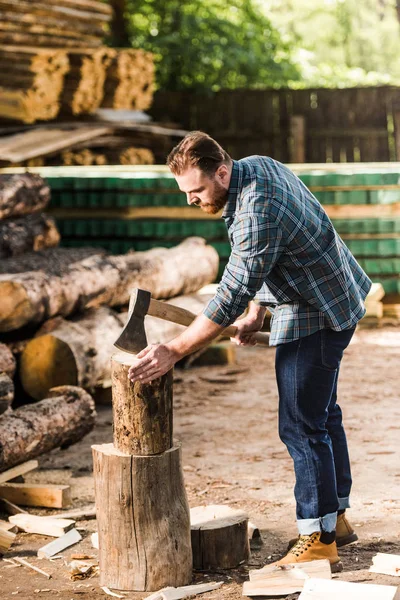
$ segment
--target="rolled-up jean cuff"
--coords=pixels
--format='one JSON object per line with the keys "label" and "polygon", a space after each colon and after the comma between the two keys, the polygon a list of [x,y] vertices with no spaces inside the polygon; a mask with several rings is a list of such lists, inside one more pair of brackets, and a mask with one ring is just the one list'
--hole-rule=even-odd
{"label": "rolled-up jean cuff", "polygon": [[344,510],[348,508],[350,508],[350,502],[349,497],[344,497],[346,498],[338,498],[339,504],[339,510]]}
{"label": "rolled-up jean cuff", "polygon": [[300,535],[309,535],[315,532],[321,531],[330,532],[334,531],[336,528],[337,513],[335,512],[314,519],[301,519],[297,520],[298,531]]}

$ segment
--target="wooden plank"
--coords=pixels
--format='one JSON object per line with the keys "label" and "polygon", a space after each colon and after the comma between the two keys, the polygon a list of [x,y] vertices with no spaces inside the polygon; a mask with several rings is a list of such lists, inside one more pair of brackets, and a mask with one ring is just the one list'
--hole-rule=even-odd
{"label": "wooden plank", "polygon": [[364,600],[393,600],[398,588],[393,586],[369,584],[345,582],[346,581],[328,580],[311,578],[305,581],[303,590],[298,600],[335,600]]}
{"label": "wooden plank", "polygon": [[[87,520],[91,519],[96,518],[96,510],[95,505],[90,505],[81,509],[76,509],[68,511],[64,511],[58,514],[52,515],[52,518],[58,519],[61,518],[79,520]],[[110,388],[111,386],[111,379],[110,381]]]}
{"label": "wooden plank", "polygon": [[0,555],[4,554],[10,547],[14,541],[16,537],[16,534],[6,530],[2,528],[0,528]]}
{"label": "wooden plank", "polygon": [[38,550],[37,555],[40,558],[50,558],[82,540],[82,536],[74,527],[62,536],[42,547]]}
{"label": "wooden plank", "polygon": [[45,572],[39,568],[33,565],[21,557],[14,557],[13,561],[14,560],[22,565],[27,567],[33,570],[38,573],[43,575],[50,580],[51,576],[51,575]]}
{"label": "wooden plank", "polygon": [[18,529],[19,528],[11,523],[10,523],[1,519],[0,520],[0,529],[7,531],[9,531],[13,533],[17,533]]}
{"label": "wooden plank", "polygon": [[39,464],[37,460],[28,461],[1,473],[0,474],[0,484],[4,483],[13,479],[21,475],[23,475],[37,468]]}
{"label": "wooden plank", "polygon": [[373,564],[369,569],[370,573],[371,572],[400,577],[400,555],[382,553],[378,553],[372,558]]}
{"label": "wooden plank", "polygon": [[305,146],[306,132],[305,117],[298,115],[293,115],[290,120],[291,144],[291,149],[290,158],[291,162],[297,163],[301,163],[305,162],[306,158],[306,151]]}
{"label": "wooden plank", "polygon": [[5,513],[10,515],[25,514],[29,514],[28,511],[27,511],[23,509],[11,502],[5,499],[1,498],[0,499],[0,509]]}
{"label": "wooden plank", "polygon": [[39,129],[4,137],[0,141],[0,160],[14,162],[22,162],[31,158],[47,155],[68,147],[73,144],[91,139],[95,137],[112,133],[112,128],[108,127],[87,127],[67,131],[60,129]]}
{"label": "wooden plank", "polygon": [[71,502],[70,486],[65,485],[59,486],[55,485],[33,484],[26,483],[22,484],[15,484],[7,483],[0,486],[0,497],[13,502],[27,506],[54,508],[65,508],[69,506]]}
{"label": "wooden plank", "polygon": [[262,596],[269,595],[273,596],[293,594],[302,591],[305,580],[311,577],[323,579],[331,579],[331,570],[329,560],[318,560],[301,563],[294,563],[282,566],[269,565],[259,570],[254,570],[249,572],[250,581],[243,584],[243,595],[250,596]]}
{"label": "wooden plank", "polygon": [[75,521],[66,519],[55,519],[48,517],[24,514],[19,514],[8,517],[10,522],[18,526],[19,529],[27,533],[32,533],[54,537],[60,537],[75,526]]}

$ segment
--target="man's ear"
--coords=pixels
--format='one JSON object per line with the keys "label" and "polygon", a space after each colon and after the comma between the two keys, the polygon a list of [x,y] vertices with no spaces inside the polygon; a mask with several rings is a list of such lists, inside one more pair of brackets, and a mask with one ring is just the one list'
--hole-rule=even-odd
{"label": "man's ear", "polygon": [[226,164],[221,164],[216,171],[216,176],[222,181],[220,182],[224,182],[228,176],[229,172],[228,168]]}

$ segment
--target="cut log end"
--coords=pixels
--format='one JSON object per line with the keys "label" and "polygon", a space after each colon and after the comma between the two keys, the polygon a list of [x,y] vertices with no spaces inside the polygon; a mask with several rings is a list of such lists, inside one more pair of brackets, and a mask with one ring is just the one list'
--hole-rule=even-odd
{"label": "cut log end", "polygon": [[0,309],[0,315],[1,331],[5,332],[17,329],[30,320],[32,311],[27,292],[22,284],[13,281],[9,281],[0,281],[0,296],[1,300]]}
{"label": "cut log end", "polygon": [[61,385],[78,385],[78,373],[76,361],[73,353],[69,345],[60,339],[50,334],[32,339],[27,345],[21,357],[20,370],[20,376],[22,384],[26,392],[35,399],[39,400],[45,398],[48,394],[49,390]]}

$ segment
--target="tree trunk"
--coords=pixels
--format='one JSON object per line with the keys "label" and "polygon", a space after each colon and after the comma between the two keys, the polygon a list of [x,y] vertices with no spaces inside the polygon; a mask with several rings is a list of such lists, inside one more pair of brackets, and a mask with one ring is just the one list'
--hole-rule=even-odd
{"label": "tree trunk", "polygon": [[8,375],[8,376],[12,378],[15,372],[16,366],[16,362],[14,357],[11,351],[6,344],[0,343],[0,373],[4,373]]}
{"label": "tree trunk", "polygon": [[40,250],[45,248],[57,246],[59,244],[60,236],[53,218],[47,216],[42,213],[29,215],[16,219],[8,219],[0,222],[0,258],[6,258],[23,254],[27,252]]}
{"label": "tree trunk", "polygon": [[163,376],[147,384],[136,383],[132,384],[128,378],[129,367],[137,360],[135,355],[121,352],[113,355],[112,360],[112,386],[114,425],[114,446],[120,451],[128,454],[147,455],[159,454],[172,448],[173,436],[172,402],[173,398],[173,369]]}
{"label": "tree trunk", "polygon": [[250,554],[248,536],[248,518],[247,514],[224,505],[210,505],[192,508],[190,512],[191,524],[191,533],[193,556],[193,565],[195,569],[206,570],[234,568],[248,559]]}
{"label": "tree trunk", "polygon": [[0,175],[0,219],[28,214],[43,210],[50,201],[50,188],[39,175],[27,173],[15,175],[6,174]]}
{"label": "tree trunk", "polygon": [[0,415],[6,412],[10,407],[13,401],[14,397],[14,386],[13,381],[8,375],[4,373],[0,373]]}
{"label": "tree trunk", "polygon": [[130,456],[118,451],[112,444],[92,446],[93,453],[95,490],[99,543],[100,585],[120,590],[145,591],[154,591],[167,586],[178,587],[190,583],[192,576],[192,560],[189,513],[181,466],[181,450],[179,445],[161,454],[150,456]]}
{"label": "tree trunk", "polygon": [[110,3],[114,12],[111,24],[111,42],[113,47],[122,48],[131,46],[128,30],[128,21],[126,17],[126,0],[111,0]]}
{"label": "tree trunk", "polygon": [[124,321],[117,313],[106,307],[102,307],[98,309],[91,309],[69,321],[57,317],[46,322],[31,341],[26,346],[21,356],[20,367],[20,377],[23,388],[30,396],[38,400],[46,397],[49,389],[62,385],[74,385],[91,390],[106,380],[110,380],[110,367],[111,355],[115,350],[114,343],[121,331]]}
{"label": "tree trunk", "polygon": [[[20,262],[13,258],[15,266],[19,265],[19,273],[0,275],[0,331],[8,331],[19,328],[29,323],[37,323],[57,315],[65,316],[84,309],[105,304],[111,306],[127,304],[132,288],[137,287],[149,290],[155,298],[168,298],[184,293],[190,293],[213,281],[217,274],[218,266],[218,255],[214,248],[207,246],[203,238],[189,238],[172,249],[157,248],[144,252],[134,252],[119,256],[94,255],[80,262],[66,264],[60,260],[59,264],[49,264],[40,271],[33,272],[35,259],[31,253],[28,260],[32,270],[28,272],[23,272],[24,256],[20,257]],[[7,259],[0,268],[3,273],[7,273]],[[46,255],[44,250],[38,264]]]}
{"label": "tree trunk", "polygon": [[61,386],[50,391],[48,398],[33,405],[26,405],[10,413],[0,417],[0,472],[59,447],[66,447],[80,440],[93,429],[95,418],[95,407],[94,402],[90,395],[80,388],[69,386]]}

